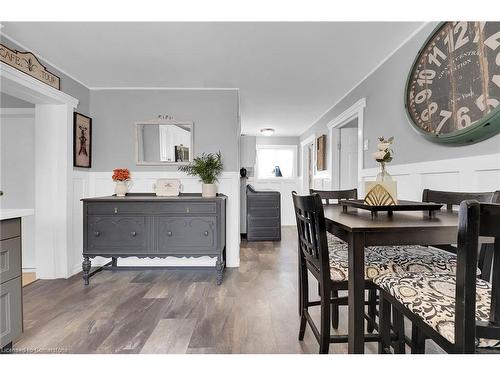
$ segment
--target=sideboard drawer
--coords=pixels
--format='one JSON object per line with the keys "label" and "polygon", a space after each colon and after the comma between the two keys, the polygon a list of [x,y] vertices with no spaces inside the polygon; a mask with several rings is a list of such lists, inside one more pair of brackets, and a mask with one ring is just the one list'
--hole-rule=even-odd
{"label": "sideboard drawer", "polygon": [[21,219],[19,218],[15,218],[11,219],[8,219],[0,221],[0,240],[2,240],[15,237],[19,237],[21,234]]}
{"label": "sideboard drawer", "polygon": [[143,214],[147,208],[145,203],[139,202],[129,202],[125,203],[88,203],[87,208],[89,215],[107,215],[130,214]]}
{"label": "sideboard drawer", "polygon": [[182,252],[187,254],[192,253],[210,253],[216,250],[217,246],[217,217],[159,217],[158,224],[159,250],[162,253],[177,253]]}
{"label": "sideboard drawer", "polygon": [[87,242],[89,251],[96,249],[104,249],[112,251],[118,251],[122,252],[131,249],[139,251],[144,250],[147,236],[145,222],[145,217],[137,217],[133,216],[129,217],[123,216],[112,217],[106,216],[90,216],[88,219]]}
{"label": "sideboard drawer", "polygon": [[0,283],[3,283],[21,275],[21,237],[17,237],[6,240],[0,241]]}
{"label": "sideboard drawer", "polygon": [[22,332],[23,328],[22,301],[22,296],[21,277],[17,277],[0,285],[0,348],[18,339]]}
{"label": "sideboard drawer", "polygon": [[153,213],[158,214],[179,214],[183,213],[188,214],[215,214],[217,210],[216,202],[168,202],[154,205],[153,209]]}

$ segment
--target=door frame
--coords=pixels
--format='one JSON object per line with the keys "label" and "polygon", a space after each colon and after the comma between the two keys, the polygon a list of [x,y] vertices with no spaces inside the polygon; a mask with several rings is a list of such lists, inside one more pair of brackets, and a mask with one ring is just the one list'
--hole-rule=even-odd
{"label": "door frame", "polygon": [[35,104],[35,243],[35,249],[37,277],[43,279],[66,278],[71,276],[74,262],[72,201],[73,193],[72,181],[74,172],[72,163],[73,139],[73,113],[78,104],[78,100],[2,62],[0,66],[0,84],[3,92],[29,102]]}
{"label": "door frame", "polygon": [[329,131],[331,163],[332,166],[331,171],[332,188],[340,189],[340,158],[341,154],[340,145],[340,129],[356,118],[358,121],[358,171],[357,176],[358,184],[358,190],[361,186],[362,171],[364,166],[363,154],[364,146],[364,109],[366,106],[366,98],[362,98],[355,103],[330,122],[327,125]]}
{"label": "door frame", "polygon": [[314,181],[315,172],[314,168],[315,164],[315,152],[314,152],[316,144],[316,137],[314,133],[300,142],[301,162],[301,168],[302,186],[303,194],[309,194],[308,178],[309,168],[309,162],[307,159],[307,154],[306,149],[309,144],[313,143],[313,185]]}

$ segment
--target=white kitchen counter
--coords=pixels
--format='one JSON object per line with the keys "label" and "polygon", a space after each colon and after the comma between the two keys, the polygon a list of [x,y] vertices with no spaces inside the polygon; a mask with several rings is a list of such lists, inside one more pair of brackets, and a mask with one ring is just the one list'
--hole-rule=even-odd
{"label": "white kitchen counter", "polygon": [[34,209],[0,209],[0,220],[4,220],[13,218],[29,216],[34,215]]}

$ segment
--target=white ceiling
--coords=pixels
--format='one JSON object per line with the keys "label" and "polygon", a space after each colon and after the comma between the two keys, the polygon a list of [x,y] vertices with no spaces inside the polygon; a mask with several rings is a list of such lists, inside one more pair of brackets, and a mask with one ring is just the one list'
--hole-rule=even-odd
{"label": "white ceiling", "polygon": [[421,25],[421,23],[355,22],[300,23],[42,23],[5,22],[2,31],[40,56],[91,88],[106,87],[145,87],[240,88],[242,133],[257,134],[260,128],[271,127],[276,129],[275,135],[299,135],[364,77]]}

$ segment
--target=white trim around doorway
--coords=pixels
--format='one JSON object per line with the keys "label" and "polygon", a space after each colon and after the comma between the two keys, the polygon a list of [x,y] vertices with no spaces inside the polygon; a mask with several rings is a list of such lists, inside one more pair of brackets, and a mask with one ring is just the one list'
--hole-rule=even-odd
{"label": "white trim around doorway", "polygon": [[339,144],[340,128],[357,118],[358,120],[358,174],[358,189],[360,185],[364,163],[363,162],[363,156],[364,138],[363,134],[364,120],[364,109],[366,106],[366,98],[362,98],[343,112],[333,120],[327,124],[329,130],[330,148],[331,152],[329,156],[331,163],[331,174],[332,188],[336,189],[340,189],[340,151]]}

